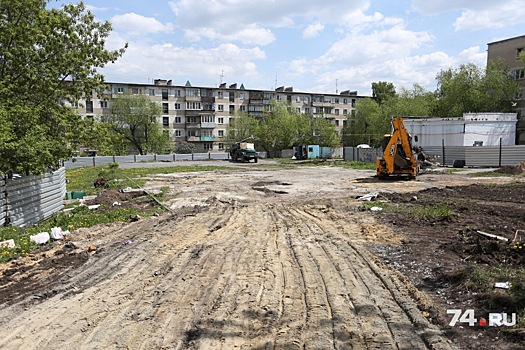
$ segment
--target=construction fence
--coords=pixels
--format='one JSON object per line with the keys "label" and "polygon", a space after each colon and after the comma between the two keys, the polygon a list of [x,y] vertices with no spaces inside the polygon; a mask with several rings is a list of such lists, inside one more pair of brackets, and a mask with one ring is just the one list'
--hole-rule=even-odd
{"label": "construction fence", "polygon": [[[514,166],[525,160],[525,145],[516,145],[514,146],[443,146],[426,147],[423,149],[424,153],[438,163],[445,166],[453,166],[456,164],[463,164],[469,167],[491,167]],[[349,161],[375,162],[377,157],[382,154],[382,150],[375,148],[366,148],[344,147],[344,160]]]}
{"label": "construction fence", "polygon": [[63,209],[64,205],[63,201],[66,193],[66,169],[63,167],[58,170],[41,176],[21,176],[10,179],[4,178],[0,180],[0,225],[9,225],[22,227],[28,225],[37,223],[42,220],[46,219]]}

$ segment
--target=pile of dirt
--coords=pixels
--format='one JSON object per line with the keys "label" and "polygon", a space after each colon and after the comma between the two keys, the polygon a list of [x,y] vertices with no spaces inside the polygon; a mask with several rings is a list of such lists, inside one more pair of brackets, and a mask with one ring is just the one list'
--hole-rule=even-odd
{"label": "pile of dirt", "polygon": [[[509,291],[502,291],[500,298],[489,300],[485,299],[483,293],[472,293],[469,289],[467,272],[473,268],[503,266],[510,269],[521,269],[525,264],[525,254],[513,248],[515,241],[525,240],[525,207],[525,183],[515,183],[500,186],[488,185],[473,185],[438,189],[434,188],[414,193],[401,194],[380,193],[390,201],[391,210],[375,214],[378,219],[405,235],[405,240],[399,245],[370,245],[370,249],[386,263],[396,268],[409,278],[413,285],[435,297],[436,301],[436,308],[431,315],[443,328],[447,329],[452,339],[468,348],[519,349],[520,345],[514,346],[514,342],[519,343],[525,341],[525,332],[509,332],[497,327],[467,327],[463,329],[448,326],[452,315],[446,313],[446,309],[474,309],[477,314],[500,311],[518,312],[525,308],[525,300],[519,297],[514,299]],[[494,239],[481,235],[478,231],[484,232],[506,238],[508,241]],[[474,339],[467,342],[459,340],[466,335]],[[486,285],[487,290],[493,289],[493,285]]]}
{"label": "pile of dirt", "polygon": [[498,173],[516,175],[520,174],[525,173],[525,161],[523,161],[514,166],[504,166],[494,171],[494,172]]}
{"label": "pile of dirt", "polygon": [[155,201],[144,191],[139,191],[125,192],[113,189],[107,189],[98,193],[97,197],[85,202],[86,205],[94,205],[101,204],[99,210],[106,211],[110,211],[119,208],[136,208],[140,210],[147,210],[155,207]]}

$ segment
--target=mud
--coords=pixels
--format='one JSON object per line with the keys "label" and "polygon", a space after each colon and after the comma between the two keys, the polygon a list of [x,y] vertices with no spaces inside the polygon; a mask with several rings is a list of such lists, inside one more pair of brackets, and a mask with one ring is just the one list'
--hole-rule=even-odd
{"label": "mud", "polygon": [[[43,251],[0,265],[0,348],[5,349],[326,349],[459,349],[474,346],[479,339],[465,339],[444,326],[436,310],[441,310],[442,299],[436,295],[438,272],[453,273],[457,267],[451,261],[464,258],[466,253],[456,247],[457,229],[465,223],[416,223],[400,216],[384,216],[357,209],[363,203],[354,198],[376,190],[393,202],[409,203],[414,191],[427,190],[417,195],[418,201],[442,199],[449,190],[446,186],[513,182],[515,178],[491,178],[475,179],[463,174],[430,174],[408,182],[379,182],[372,178],[373,172],[350,170],[326,166],[292,169],[267,169],[260,163],[237,170],[206,173],[181,173],[153,176],[145,186],[150,189],[169,186],[170,192],[165,203],[172,211],[160,217],[143,218],[134,223],[105,225],[75,231],[69,245],[48,246]],[[481,194],[466,205],[472,222],[478,212],[471,203],[487,210],[479,215],[492,215],[483,205],[490,198]],[[507,198],[494,207],[501,213],[509,211],[509,202],[521,206],[522,196],[509,189]],[[512,226],[504,219],[492,225],[508,226],[507,236],[518,226],[520,214]],[[449,199],[461,209],[465,204],[454,195]],[[516,343],[510,340],[499,343],[509,349]],[[488,232],[496,232],[485,226],[475,226]],[[96,245],[96,251],[88,252],[89,245]],[[487,216],[480,219],[488,224]]]}

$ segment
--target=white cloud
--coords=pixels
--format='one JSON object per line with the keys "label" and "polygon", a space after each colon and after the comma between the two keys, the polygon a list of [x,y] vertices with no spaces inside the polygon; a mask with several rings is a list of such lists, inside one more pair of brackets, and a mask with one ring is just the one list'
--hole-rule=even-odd
{"label": "white cloud", "polygon": [[483,10],[469,10],[462,12],[461,16],[454,21],[454,27],[456,31],[465,30],[476,30],[484,28],[500,28],[511,25],[525,23],[525,5],[521,2],[518,4],[514,2],[508,2],[510,3],[497,4],[494,8],[490,8]]}
{"label": "white cloud", "polygon": [[[324,24],[329,23],[345,24],[349,21],[357,23],[368,18],[363,13],[369,6],[370,0],[354,0],[350,6],[346,0],[337,0],[323,3],[316,0],[305,0],[301,1],[293,0],[260,0],[256,2],[241,0],[175,0],[168,3],[177,17],[177,24],[186,34],[187,39],[197,40],[203,38],[214,40],[252,42],[245,37],[260,37],[263,33],[262,40],[257,44],[262,45],[270,43],[275,39],[271,29],[295,27],[304,27],[303,22]],[[258,35],[246,35],[247,31],[254,31],[255,27]]]}
{"label": "white cloud", "polygon": [[454,27],[456,31],[467,30],[477,30],[485,28],[500,28],[511,25],[525,23],[525,7],[522,0],[502,0],[498,1],[488,0],[445,0],[439,1],[417,0],[412,0],[412,9],[424,15],[436,15],[448,12],[456,12],[461,13],[454,23]]}
{"label": "white cloud", "polygon": [[144,82],[148,79],[162,78],[172,79],[178,84],[183,84],[189,79],[194,85],[209,86],[211,77],[218,77],[223,71],[226,78],[236,78],[245,81],[256,81],[260,78],[256,62],[266,59],[266,54],[258,48],[244,49],[232,44],[225,44],[209,49],[176,46],[172,44],[165,44],[147,45],[137,42],[130,42],[128,50],[116,63],[104,69],[104,73],[109,81],[138,82]]}
{"label": "white cloud", "polygon": [[314,38],[320,35],[318,34],[324,30],[324,25],[320,23],[316,23],[308,26],[303,32],[303,38]]}
{"label": "white cloud", "polygon": [[161,32],[168,33],[173,32],[173,25],[170,23],[163,24],[155,18],[142,16],[134,13],[128,13],[121,15],[116,15],[112,17],[111,22],[114,28],[118,31],[127,33],[133,35],[142,35]]}

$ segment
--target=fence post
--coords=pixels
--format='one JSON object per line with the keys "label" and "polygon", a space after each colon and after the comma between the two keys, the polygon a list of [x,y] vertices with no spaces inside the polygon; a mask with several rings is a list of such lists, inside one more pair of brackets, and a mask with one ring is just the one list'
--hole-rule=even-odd
{"label": "fence post", "polygon": [[445,142],[443,138],[442,140],[442,150],[443,162],[443,166],[446,166],[445,149]]}
{"label": "fence post", "polygon": [[117,162],[116,161],[115,156],[114,154],[112,158],[113,158],[113,163]]}
{"label": "fence post", "polygon": [[136,158],[136,154],[134,154],[134,162],[137,162]]}
{"label": "fence post", "polygon": [[176,154],[173,154],[173,161],[176,161]]}
{"label": "fence post", "polygon": [[503,166],[502,165],[502,139],[500,136],[499,143],[499,167]]}
{"label": "fence post", "polygon": [[96,166],[95,156],[93,156],[93,166]]}
{"label": "fence post", "polygon": [[192,161],[194,160],[194,156],[193,151],[191,155]]}

